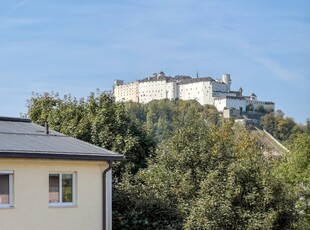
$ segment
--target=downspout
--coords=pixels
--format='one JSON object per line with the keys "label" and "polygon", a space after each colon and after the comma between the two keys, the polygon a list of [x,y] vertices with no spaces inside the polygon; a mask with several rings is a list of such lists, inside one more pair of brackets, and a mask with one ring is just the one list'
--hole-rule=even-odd
{"label": "downspout", "polygon": [[109,165],[108,168],[103,171],[102,179],[103,183],[103,230],[110,230],[108,229],[107,228],[107,212],[108,214],[107,205],[107,197],[106,199],[107,193],[107,188],[106,183],[107,181],[106,176],[107,172],[111,170],[112,168],[112,162],[110,159],[108,162]]}

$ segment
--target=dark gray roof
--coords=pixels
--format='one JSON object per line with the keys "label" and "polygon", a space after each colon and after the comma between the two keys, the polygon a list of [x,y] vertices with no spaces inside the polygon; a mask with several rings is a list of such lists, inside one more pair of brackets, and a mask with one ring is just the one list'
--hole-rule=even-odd
{"label": "dark gray roof", "polygon": [[195,78],[187,79],[189,78],[181,80],[178,84],[180,85],[185,84],[195,83],[198,82],[213,81],[214,81],[214,79],[210,77],[203,77],[199,78]]}
{"label": "dark gray roof", "polygon": [[140,82],[144,82],[159,81],[165,81],[163,80],[169,81],[173,81],[173,78],[169,76],[157,76],[159,77],[155,76],[150,76],[152,77],[148,77],[138,81]]}
{"label": "dark gray roof", "polygon": [[215,100],[220,99],[226,99],[224,98],[228,99],[245,100],[245,97],[243,96],[222,96],[220,97],[216,97],[214,98]]}
{"label": "dark gray roof", "polygon": [[176,75],[174,78],[177,80],[188,79],[192,79],[192,77],[183,75]]}
{"label": "dark gray roof", "polygon": [[124,160],[123,156],[117,153],[96,146],[51,130],[46,134],[45,129],[46,128],[33,123],[28,119],[0,117],[0,157],[25,158],[54,159],[81,160],[112,160]]}
{"label": "dark gray roof", "polygon": [[177,75],[175,77],[165,76],[163,72],[160,72],[159,75],[155,73],[154,75],[143,79],[138,81],[139,82],[143,82],[160,81],[164,81],[170,82],[177,81],[179,85],[180,84],[186,84],[200,82],[211,81],[215,81],[213,78],[209,77],[205,77],[193,78],[189,76]]}

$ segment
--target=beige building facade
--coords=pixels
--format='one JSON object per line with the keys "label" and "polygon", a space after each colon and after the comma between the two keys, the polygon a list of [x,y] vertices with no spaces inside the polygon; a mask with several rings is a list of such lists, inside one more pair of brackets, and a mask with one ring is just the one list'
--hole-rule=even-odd
{"label": "beige building facade", "polygon": [[[8,158],[0,160],[0,172],[12,172],[13,181],[12,188],[12,207],[0,208],[0,230],[65,230],[72,229],[76,230],[95,229],[102,229],[103,222],[102,220],[103,212],[102,205],[103,201],[102,199],[103,185],[102,179],[103,171],[109,167],[108,162],[78,161],[48,160],[27,159],[10,159]],[[55,173],[62,173],[75,174],[76,180],[73,188],[76,197],[73,203],[69,205],[52,205],[49,201],[49,175]]]}
{"label": "beige building facade", "polygon": [[32,123],[29,119],[0,117],[0,230],[66,230],[70,229],[79,230],[89,229],[94,230],[112,230],[112,161],[125,160],[121,155],[62,134]]}

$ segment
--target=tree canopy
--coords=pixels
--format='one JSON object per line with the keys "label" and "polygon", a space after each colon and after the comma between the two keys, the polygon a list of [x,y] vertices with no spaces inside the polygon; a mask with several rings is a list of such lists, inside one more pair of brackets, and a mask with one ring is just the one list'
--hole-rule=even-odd
{"label": "tree canopy", "polygon": [[96,95],[93,92],[86,100],[82,98],[79,100],[70,96],[65,96],[61,99],[58,94],[36,94],[28,101],[29,115],[34,122],[41,124],[48,122],[51,128],[55,130],[82,140],[110,150],[124,154],[127,160],[126,164],[123,163],[115,167],[115,174],[119,174],[125,167],[133,173],[137,172],[139,168],[146,167],[146,163],[147,157],[154,153],[155,143],[142,126],[142,124],[127,113],[124,104],[120,103],[115,103],[114,98],[109,93],[102,93],[98,91]]}
{"label": "tree canopy", "polygon": [[90,143],[124,154],[127,162],[114,164],[113,213],[113,229],[268,229],[309,229],[309,209],[310,147],[309,120],[305,126],[297,125],[292,118],[284,117],[284,113],[280,111],[266,113],[261,119],[261,126],[286,145],[290,151],[285,155],[275,158],[264,155],[261,141],[252,135],[250,129],[236,127],[231,120],[224,120],[213,106],[201,106],[197,101],[167,100],[154,101],[144,104],[131,102],[117,103],[110,93],[97,91],[85,98],[77,99],[69,95],[61,97],[56,93],[34,94],[28,101],[28,114],[33,121],[44,126],[45,121],[55,130]]}
{"label": "tree canopy", "polygon": [[[207,127],[198,125],[186,126],[178,131],[168,140],[160,144],[156,156],[149,160],[148,168],[140,170],[137,175],[133,176],[128,175],[117,188],[120,194],[127,193],[127,202],[131,204],[115,212],[115,229],[167,229],[189,229],[288,229],[294,218],[293,200],[288,196],[281,181],[273,177],[270,171],[271,165],[264,157],[255,139],[251,138],[247,132],[236,135],[233,131],[231,123],[225,123],[220,126]],[[162,212],[155,220],[156,226],[148,228],[143,224],[148,223],[153,223],[153,215],[157,212]],[[164,210],[159,210],[152,205],[154,200],[166,205],[160,207]],[[114,201],[115,208],[122,203],[124,198],[117,197]],[[173,216],[164,214],[173,209]],[[130,216],[132,212],[136,213],[134,217]],[[141,209],[141,201],[145,205]],[[130,201],[128,197],[135,197]]]}
{"label": "tree canopy", "polygon": [[296,208],[299,214],[299,219],[297,224],[296,224],[299,229],[310,229],[310,135],[306,133],[302,134],[299,134],[290,148],[292,150],[286,154],[281,160],[276,172],[276,176],[282,178],[290,187],[291,185],[290,191],[295,198]]}

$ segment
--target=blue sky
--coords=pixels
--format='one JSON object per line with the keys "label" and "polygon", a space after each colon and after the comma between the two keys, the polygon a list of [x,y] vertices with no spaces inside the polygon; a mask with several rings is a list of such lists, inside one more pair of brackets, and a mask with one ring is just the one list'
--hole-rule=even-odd
{"label": "blue sky", "polygon": [[173,76],[178,74],[195,76],[197,71],[202,76],[218,78],[225,73],[231,74],[233,89],[243,88],[245,94],[255,93],[260,100],[270,100],[276,102],[276,109],[281,109],[286,116],[293,117],[296,122],[305,122],[310,113],[310,0],[255,0],[251,1],[241,0],[99,0],[2,0],[0,6],[0,116],[16,116],[27,111],[26,100],[30,98],[33,92],[58,92],[62,95],[70,93],[77,98],[86,97],[97,88],[111,91],[114,79],[122,79],[128,82],[148,76],[156,72],[164,71],[168,75]]}

